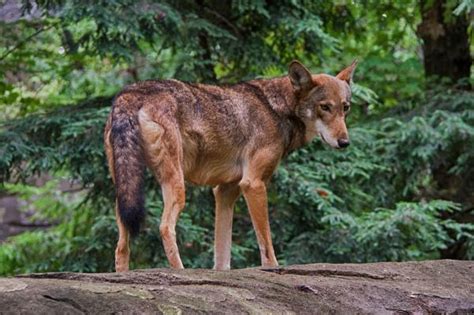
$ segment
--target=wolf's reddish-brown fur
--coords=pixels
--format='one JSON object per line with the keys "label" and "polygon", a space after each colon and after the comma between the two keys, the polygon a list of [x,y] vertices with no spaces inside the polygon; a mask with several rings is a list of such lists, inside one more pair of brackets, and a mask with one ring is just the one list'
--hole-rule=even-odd
{"label": "wolf's reddish-brown fur", "polygon": [[268,217],[266,186],[278,164],[288,153],[304,145],[318,135],[332,147],[341,148],[350,144],[344,119],[349,109],[351,95],[350,84],[355,63],[342,71],[335,77],[326,74],[312,75],[299,61],[290,64],[288,76],[265,80],[255,80],[228,86],[218,86],[185,83],[174,80],[140,82],[127,87],[116,96],[105,130],[105,147],[110,169],[116,190],[116,214],[119,231],[119,239],[116,250],[116,271],[129,270],[129,234],[136,235],[144,217],[143,174],[146,165],[150,168],[162,188],[164,207],[160,229],[165,251],[172,268],[183,268],[176,242],[175,227],[180,213],[185,205],[185,181],[199,185],[209,185],[214,187],[213,191],[216,203],[215,232],[215,269],[230,269],[233,205],[242,193],[247,204],[258,242],[263,266],[278,266],[273,248]]}

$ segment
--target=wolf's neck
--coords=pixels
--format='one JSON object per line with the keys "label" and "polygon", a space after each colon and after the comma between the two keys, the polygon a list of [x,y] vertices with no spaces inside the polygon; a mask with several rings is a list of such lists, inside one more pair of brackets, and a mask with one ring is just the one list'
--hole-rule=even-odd
{"label": "wolf's neck", "polygon": [[283,135],[285,137],[286,147],[285,155],[297,149],[305,144],[305,124],[296,114],[296,110],[297,100],[294,94],[293,87],[288,76],[287,76],[270,79],[260,80],[255,80],[248,82],[252,85],[259,88],[271,107],[278,115],[280,119]]}
{"label": "wolf's neck", "polygon": [[296,100],[290,80],[288,76],[266,79],[247,81],[254,86],[259,88],[272,107],[274,111],[281,115],[290,115],[294,112],[296,104]]}

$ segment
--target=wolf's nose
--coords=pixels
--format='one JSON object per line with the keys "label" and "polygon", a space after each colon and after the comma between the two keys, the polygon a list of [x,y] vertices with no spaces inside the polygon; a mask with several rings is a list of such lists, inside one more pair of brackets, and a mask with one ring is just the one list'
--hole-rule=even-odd
{"label": "wolf's nose", "polygon": [[338,139],[338,145],[340,148],[344,148],[350,145],[350,141],[347,139]]}

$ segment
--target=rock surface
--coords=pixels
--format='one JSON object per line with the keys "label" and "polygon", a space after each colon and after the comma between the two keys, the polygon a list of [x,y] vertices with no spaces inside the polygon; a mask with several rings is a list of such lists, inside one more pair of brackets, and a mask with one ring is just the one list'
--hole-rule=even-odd
{"label": "rock surface", "polygon": [[300,265],[271,269],[253,268],[221,272],[210,270],[179,270],[161,269],[139,270],[125,273],[91,274],[69,273],[52,273],[24,275],[13,278],[0,278],[0,313],[25,314],[66,314],[99,313],[103,314],[118,313],[122,314],[161,313],[165,314],[210,313],[252,314],[259,313],[319,314],[324,313],[425,314],[474,314],[474,262],[445,260],[418,262],[359,264],[322,264]]}

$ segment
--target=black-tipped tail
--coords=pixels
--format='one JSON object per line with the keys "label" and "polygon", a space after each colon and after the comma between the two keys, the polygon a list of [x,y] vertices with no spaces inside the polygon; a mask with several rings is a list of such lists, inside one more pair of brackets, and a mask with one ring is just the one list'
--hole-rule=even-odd
{"label": "black-tipped tail", "polygon": [[145,215],[144,188],[143,176],[144,170],[144,161],[142,149],[140,143],[140,138],[137,114],[129,104],[118,104],[116,99],[112,112],[111,142],[113,147],[115,186],[119,214],[120,218],[132,237],[137,236],[140,230],[140,226],[144,219]]}
{"label": "black-tipped tail", "polygon": [[145,209],[143,200],[137,201],[136,206],[128,206],[126,202],[122,198],[118,197],[118,203],[120,218],[123,223],[126,227],[132,237],[136,237],[140,231],[140,227],[145,217]]}

